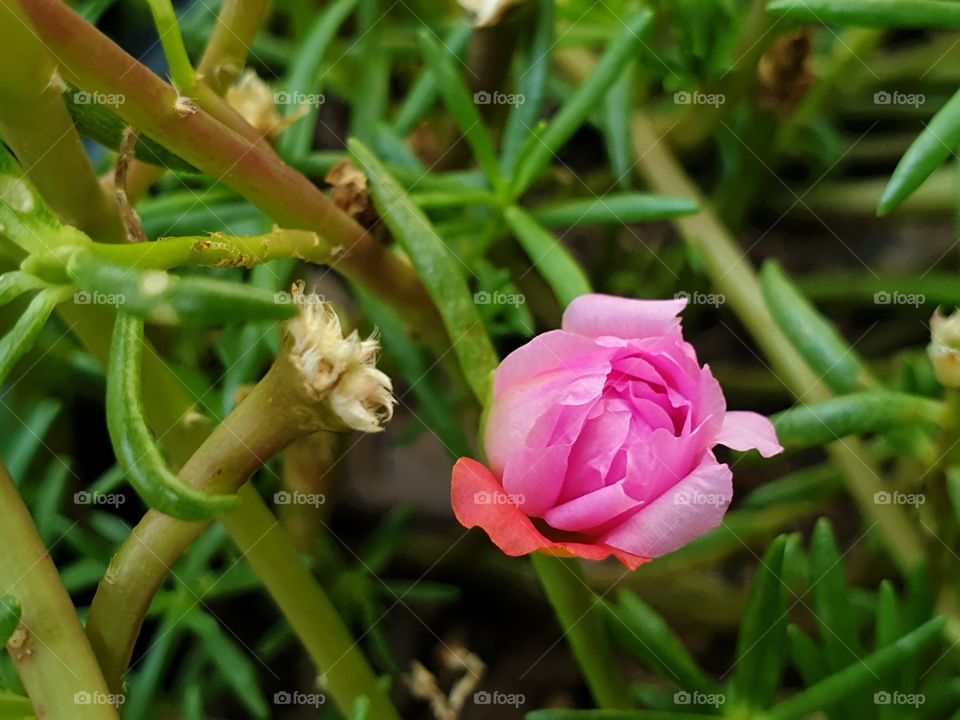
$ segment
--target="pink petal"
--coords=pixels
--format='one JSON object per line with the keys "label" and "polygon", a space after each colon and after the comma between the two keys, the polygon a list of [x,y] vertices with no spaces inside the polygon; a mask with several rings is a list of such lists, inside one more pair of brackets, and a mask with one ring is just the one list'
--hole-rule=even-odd
{"label": "pink petal", "polygon": [[600,543],[572,542],[554,542],[545,537],[525,514],[512,504],[495,478],[485,466],[469,458],[461,458],[454,467],[451,492],[453,509],[458,521],[467,528],[481,527],[501,550],[509,556],[521,556],[537,551],[568,557],[577,557],[590,560],[601,560],[613,556],[632,571],[650,559],[634,555]]}
{"label": "pink petal", "polygon": [[586,400],[585,404],[599,396],[603,389],[605,378],[603,373],[576,377],[562,371],[541,376],[527,383],[518,385],[503,393],[494,401],[487,417],[484,433],[484,448],[493,472],[502,476],[508,459],[514,454],[534,443],[530,438],[533,428],[538,427],[537,439],[542,440],[541,434],[550,437],[557,422],[569,423],[564,404],[573,401]]}
{"label": "pink petal", "polygon": [[525,448],[513,454],[507,462],[504,470],[502,486],[504,491],[512,496],[514,502],[525,514],[539,518],[556,503],[562,489],[570,450],[570,445],[553,445],[545,448]]}
{"label": "pink petal", "polygon": [[597,294],[579,296],[569,304],[563,315],[562,330],[588,337],[611,336],[628,339],[635,339],[675,334],[679,331],[680,321],[677,317],[686,305],[686,300],[653,301],[649,300],[637,300]]}
{"label": "pink petal", "polygon": [[732,497],[732,474],[728,466],[719,464],[709,453],[703,463],[682,481],[670,488],[655,500],[602,537],[601,541],[623,551],[642,556],[655,558],[676,550],[720,524]]}
{"label": "pink petal", "polygon": [[779,444],[773,424],[765,417],[757,413],[744,411],[730,411],[725,414],[716,442],[738,451],[746,451],[754,448],[764,457],[771,457],[782,452],[784,448]]}
{"label": "pink petal", "polygon": [[555,330],[536,336],[533,340],[510,353],[501,363],[496,371],[494,381],[494,397],[498,398],[502,394],[545,373],[567,372],[576,375],[586,368],[591,369],[609,351],[596,345],[592,340],[559,330]]}
{"label": "pink petal", "polygon": [[607,486],[563,504],[553,507],[545,513],[544,518],[549,525],[559,530],[581,532],[596,528],[613,520],[624,513],[639,508],[643,503],[627,493],[622,481]]}

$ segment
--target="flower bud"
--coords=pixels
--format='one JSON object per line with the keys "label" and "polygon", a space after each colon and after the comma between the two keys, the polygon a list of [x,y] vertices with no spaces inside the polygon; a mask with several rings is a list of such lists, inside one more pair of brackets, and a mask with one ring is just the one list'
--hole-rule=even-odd
{"label": "flower bud", "polygon": [[928,353],[933,365],[936,376],[941,384],[948,388],[960,388],[960,312],[955,312],[947,316],[935,312],[931,319],[931,342],[928,348]]}

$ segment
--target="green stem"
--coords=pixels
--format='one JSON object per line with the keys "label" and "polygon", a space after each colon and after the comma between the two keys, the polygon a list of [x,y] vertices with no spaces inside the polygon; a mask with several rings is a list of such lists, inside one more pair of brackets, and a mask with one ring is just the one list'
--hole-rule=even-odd
{"label": "green stem", "polygon": [[282,163],[275,154],[238,136],[204,111],[186,112],[177,109],[177,92],[59,0],[19,0],[42,39],[62,62],[61,69],[73,83],[90,91],[124,94],[125,101],[117,110],[124,119],[206,173],[220,179],[284,227],[322,230],[336,256],[336,268],[387,304],[401,310],[426,333],[436,333],[441,326],[436,320],[436,311],[411,265],[378,243],[366,230],[332,203],[321,191],[302,175]]}
{"label": "green stem", "polygon": [[256,236],[228,236],[218,232],[207,236],[184,236],[160,239],[154,242],[122,245],[98,244],[93,246],[95,252],[112,262],[137,269],[170,269],[184,265],[194,265],[220,267],[250,267],[281,258],[294,258],[318,264],[325,264],[331,261],[332,253],[328,242],[323,242],[318,234],[310,231],[276,229],[271,232]]}
{"label": "green stem", "polygon": [[299,563],[289,563],[288,558],[297,556],[296,548],[276,518],[260,500],[254,488],[246,486],[238,493],[242,500],[241,505],[222,520],[244,557],[267,587],[285,617],[304,645],[322,676],[321,684],[327,689],[344,715],[349,715],[357,699],[365,695],[370,701],[370,717],[385,720],[396,720],[400,717],[379,685],[371,669],[331,603],[305,567]]}
{"label": "green stem", "polygon": [[0,134],[10,146],[28,175],[63,221],[78,227],[99,239],[117,239],[124,235],[114,200],[101,188],[69,113],[62,99],[62,85],[54,59],[33,32],[19,7],[10,3],[0,3],[0,67],[17,68],[16,72],[4,72],[0,78]]}
{"label": "green stem", "polygon": [[0,596],[8,595],[18,599],[22,609],[20,623],[7,648],[39,717],[49,720],[117,720],[117,710],[109,701],[108,688],[78,619],[75,609],[60,580],[57,570],[36,530],[28,510],[5,468],[0,464],[0,524],[6,537],[15,541],[7,542],[0,556]]}
{"label": "green stem", "polygon": [[219,95],[223,95],[245,66],[248,53],[256,35],[266,18],[270,4],[268,0],[225,0],[213,30],[211,37],[197,68],[199,78]]}
{"label": "green stem", "polygon": [[189,94],[193,90],[197,77],[186,50],[174,8],[171,0],[147,0],[167,61],[173,83],[181,91]]}
{"label": "green stem", "polygon": [[596,703],[602,709],[626,709],[631,707],[630,692],[615,658],[599,600],[589,588],[577,561],[555,557],[541,553],[534,553],[531,557],[533,565],[584,676]]}

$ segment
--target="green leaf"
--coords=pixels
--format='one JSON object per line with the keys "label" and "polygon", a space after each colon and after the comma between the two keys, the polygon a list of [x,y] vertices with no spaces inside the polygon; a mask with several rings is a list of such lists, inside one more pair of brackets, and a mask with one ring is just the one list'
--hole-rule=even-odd
{"label": "green leaf", "polygon": [[416,419],[437,437],[451,456],[457,458],[471,454],[470,446],[457,413],[456,403],[446,387],[439,381],[423,351],[410,336],[402,320],[395,311],[358,288],[353,288],[358,302],[371,324],[379,331],[384,350],[395,363],[399,371],[418,403],[418,407],[411,411]]}
{"label": "green leaf", "polygon": [[[421,121],[437,97],[437,82],[435,74],[431,69],[427,68],[422,71],[413,85],[407,93],[403,102],[395,117],[393,124],[394,132],[403,137],[411,133]],[[443,39],[442,44],[454,55],[459,58],[466,47],[472,32],[472,27],[469,23],[461,22],[454,26],[448,35]]]}
{"label": "green leaf", "polygon": [[792,662],[807,686],[813,685],[824,677],[824,661],[820,650],[812,638],[797,626],[790,624],[787,628],[787,636],[789,643],[789,653]]}
{"label": "green leaf", "polygon": [[378,127],[389,103],[391,68],[391,45],[385,41],[384,33],[388,24],[383,22],[389,8],[382,5],[381,0],[360,0],[357,13],[357,30],[359,35],[356,41],[357,48],[363,59],[363,70],[355,80],[350,95],[351,104],[350,135],[372,146],[378,139]]}
{"label": "green leaf", "polygon": [[306,115],[284,131],[278,141],[278,150],[286,156],[295,157],[306,155],[311,150],[318,117],[322,85],[321,65],[329,47],[341,26],[356,6],[358,0],[336,0],[316,16],[293,60],[283,85],[284,91],[279,94],[279,99],[288,103],[287,115],[299,112],[300,100],[311,107]]}
{"label": "green leaf", "polygon": [[396,239],[406,251],[439,312],[465,376],[478,399],[483,403],[486,398],[486,388],[492,371],[497,367],[498,359],[492,344],[486,333],[463,274],[462,264],[453,257],[426,217],[413,203],[398,183],[368,149],[356,140],[350,140],[350,150],[369,180],[376,208]]}
{"label": "green leaf", "polygon": [[593,199],[565,201],[533,209],[531,213],[536,220],[549,227],[571,227],[596,224],[624,224],[652,222],[666,220],[697,213],[700,207],[694,199],[665,197],[643,193],[610,194]]}
{"label": "green leaf", "polygon": [[810,580],[814,614],[818,628],[820,640],[828,667],[835,671],[854,663],[861,654],[861,647],[857,631],[857,625],[849,592],[845,581],[841,559],[829,521],[821,517],[815,526],[810,547]]}
{"label": "green leaf", "polygon": [[786,654],[786,629],[788,622],[788,588],[782,577],[786,536],[781,535],[771,543],[761,562],[751,589],[738,637],[736,664],[730,686],[733,702],[744,703],[756,708],[766,707],[778,691]]}
{"label": "green leaf", "polygon": [[771,418],[776,429],[778,438],[785,447],[792,448],[810,447],[835,441],[848,435],[884,432],[897,428],[925,424],[933,428],[939,423],[943,410],[942,403],[922,397],[902,393],[884,392],[867,392],[836,398],[812,405],[798,406],[779,413]]}
{"label": "green leaf", "polygon": [[257,669],[248,657],[238,646],[231,636],[224,632],[218,621],[203,611],[194,609],[187,614],[186,621],[199,638],[220,672],[220,676],[224,679],[251,714],[258,718],[267,718],[270,714],[268,705],[260,687]]}
{"label": "green leaf", "polygon": [[0,340],[0,387],[4,383],[15,365],[34,345],[40,333],[56,306],[70,296],[72,289],[60,287],[52,287],[43,290],[35,296],[19,318],[12,329]]}
{"label": "green leaf", "polygon": [[47,285],[43,280],[22,271],[11,271],[0,275],[0,306],[7,304],[18,297],[33,290],[41,289]]}
{"label": "green leaf", "polygon": [[684,644],[659,614],[631,591],[625,590],[619,594],[618,605],[604,604],[612,620],[610,624],[613,636],[619,644],[667,680],[685,689],[710,694],[719,692],[718,686],[700,667],[687,650]]}
{"label": "green leaf", "polygon": [[948,493],[953,510],[958,521],[960,521],[960,466],[951,466],[946,470]]}
{"label": "green leaf", "polygon": [[555,9],[555,0],[537,0],[536,17],[529,40],[523,48],[522,57],[517,70],[517,101],[511,107],[503,133],[501,144],[500,171],[503,178],[509,180],[514,172],[525,142],[537,126],[545,96],[551,65],[551,52],[554,45]]}
{"label": "green leaf", "polygon": [[530,187],[550,164],[559,150],[596,109],[603,97],[620,76],[626,66],[636,54],[643,36],[652,24],[653,13],[645,9],[625,19],[623,30],[614,37],[605,53],[590,76],[571,96],[543,132],[531,137],[524,148],[511,188],[511,197],[518,197]]}
{"label": "green leaf", "polygon": [[351,712],[351,720],[369,720],[369,710],[370,702],[368,696],[362,696],[357,698]]}
{"label": "green leaf", "polygon": [[499,164],[493,144],[476,104],[476,99],[451,61],[449,53],[439,45],[430,31],[424,27],[418,34],[421,51],[427,65],[433,73],[437,81],[439,91],[447,108],[473,151],[478,162],[494,185],[500,185]]}
{"label": "green leaf", "polygon": [[892,583],[885,579],[880,583],[877,600],[875,630],[876,637],[875,642],[875,648],[879,649],[892,644],[897,638],[901,637],[905,629],[902,625],[896,592]]}
{"label": "green leaf", "polygon": [[760,277],[765,300],[775,320],[803,357],[809,367],[833,390],[841,394],[866,389],[876,384],[858,355],[827,320],[806,300],[775,261],[767,261],[761,270]]}
{"label": "green leaf", "polygon": [[624,191],[629,190],[635,165],[631,128],[633,112],[636,105],[636,63],[630,63],[626,68],[606,96],[603,111],[603,132],[606,151],[609,159],[611,172],[619,188]]}
{"label": "green leaf", "polygon": [[936,0],[774,0],[767,5],[767,11],[798,21],[881,28],[942,28],[951,29],[960,28],[960,7],[955,3]]}
{"label": "green leaf", "polygon": [[551,288],[560,304],[564,307],[576,297],[592,292],[590,282],[583,270],[570,254],[564,245],[521,209],[515,206],[509,206],[503,212],[504,218],[531,261],[541,275]]}
{"label": "green leaf", "polygon": [[941,617],[929,621],[917,629],[905,635],[892,644],[834,674],[756,717],[756,720],[798,720],[811,714],[824,711],[837,702],[875,686],[878,681],[896,672],[904,662],[918,655],[941,636],[946,620]]}
{"label": "green leaf", "polygon": [[[885,216],[894,210],[912,194],[938,167],[955,153],[960,143],[960,91],[958,91],[935,115],[902,157],[888,183],[878,204],[878,215]],[[960,5],[953,5],[952,9],[960,18]]]}
{"label": "green leaf", "polygon": [[[64,91],[62,96],[67,109],[72,117],[80,134],[111,150],[118,151],[121,145],[124,131],[128,125],[121,117],[113,112],[110,105],[101,98],[95,98],[89,93],[69,85]],[[134,157],[143,162],[177,171],[197,172],[196,168],[149,137],[139,133],[134,148]]]}
{"label": "green leaf", "polygon": [[71,254],[67,262],[67,273],[82,289],[75,301],[80,304],[108,304],[152,323],[167,325],[185,325],[195,327],[262,320],[286,320],[297,314],[298,308],[285,300],[287,295],[280,296],[257,287],[200,276],[180,277],[162,270],[140,271],[109,262],[96,252],[80,250]]}
{"label": "green leaf", "polygon": [[120,311],[117,316],[113,334],[107,378],[107,422],[109,435],[119,464],[123,467],[132,486],[150,507],[170,516],[185,521],[208,520],[237,506],[239,499],[234,495],[211,495],[186,483],[169,469],[158,446],[149,429],[144,413],[141,391],[141,365],[144,337],[143,320]]}
{"label": "green leaf", "polygon": [[17,628],[20,623],[22,611],[19,601],[15,597],[8,595],[4,595],[0,597],[0,648],[6,645]]}

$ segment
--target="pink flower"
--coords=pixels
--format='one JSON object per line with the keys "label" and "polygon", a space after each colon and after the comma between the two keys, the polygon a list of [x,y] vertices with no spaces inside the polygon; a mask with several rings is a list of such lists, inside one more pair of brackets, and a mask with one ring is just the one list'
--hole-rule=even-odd
{"label": "pink flower", "polygon": [[646,301],[591,294],[574,299],[563,316],[562,329],[544,333],[506,357],[495,374],[493,403],[486,424],[484,442],[490,468],[467,458],[459,460],[453,470],[452,501],[457,519],[466,527],[482,527],[505,554],[516,556],[538,551],[597,560],[613,555],[630,569],[679,548],[720,524],[732,497],[731,470],[717,461],[711,449],[718,443],[740,451],[756,449],[766,458],[782,451],[770,421],[754,412],[728,412],[722,390],[707,366],[700,367],[693,347],[683,339],[678,316],[687,301]]}

